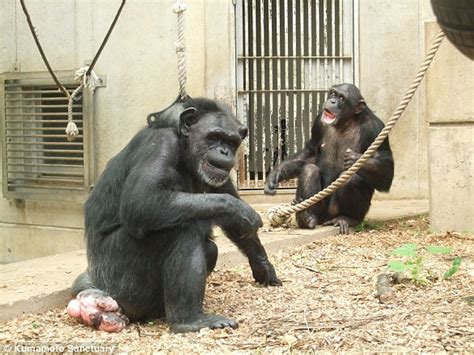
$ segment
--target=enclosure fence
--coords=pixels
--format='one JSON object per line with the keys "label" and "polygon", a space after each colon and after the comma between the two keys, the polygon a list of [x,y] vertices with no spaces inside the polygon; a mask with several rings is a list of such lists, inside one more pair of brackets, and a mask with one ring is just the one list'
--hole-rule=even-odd
{"label": "enclosure fence", "polygon": [[[309,137],[313,120],[325,99],[328,89],[333,85],[344,82],[354,83],[354,3],[350,0],[238,0],[236,4],[237,114],[239,119],[249,127],[249,138],[239,157],[238,181],[239,189],[262,189],[265,183],[265,179],[272,168],[300,149]],[[279,187],[293,187],[295,182],[290,182]]]}

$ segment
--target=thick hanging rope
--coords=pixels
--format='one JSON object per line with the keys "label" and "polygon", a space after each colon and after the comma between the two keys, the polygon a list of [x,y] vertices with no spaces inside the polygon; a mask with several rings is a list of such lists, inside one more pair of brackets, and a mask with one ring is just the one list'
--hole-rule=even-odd
{"label": "thick hanging rope", "polygon": [[80,94],[84,87],[89,88],[93,93],[96,86],[100,83],[100,79],[98,77],[92,70],[108,40],[125,4],[126,0],[123,0],[106,35],[93,59],[91,64],[76,71],[74,79],[80,85],[70,94],[69,92],[59,81],[51,67],[43,50],[39,40],[27,9],[24,0],[20,0],[21,5],[31,32],[41,56],[51,76],[60,90],[68,98],[68,123],[65,132],[66,132],[68,141],[74,141],[79,134],[79,131],[73,117],[73,103],[80,98]]}
{"label": "thick hanging rope", "polygon": [[187,100],[186,85],[187,76],[186,71],[185,44],[184,35],[185,26],[184,19],[184,12],[187,8],[185,2],[177,0],[173,7],[173,11],[177,14],[178,18],[178,39],[175,44],[178,61],[178,69],[179,91],[179,95],[182,101]]}
{"label": "thick hanging rope", "polygon": [[416,76],[403,99],[383,129],[371,145],[357,161],[337,179],[327,187],[306,200],[293,206],[285,205],[276,206],[267,211],[267,217],[273,227],[288,223],[291,214],[303,211],[330,195],[338,188],[343,185],[364,165],[366,161],[373,157],[378,148],[384,141],[393,127],[409,104],[427,71],[445,36],[442,30],[434,40],[430,49]]}

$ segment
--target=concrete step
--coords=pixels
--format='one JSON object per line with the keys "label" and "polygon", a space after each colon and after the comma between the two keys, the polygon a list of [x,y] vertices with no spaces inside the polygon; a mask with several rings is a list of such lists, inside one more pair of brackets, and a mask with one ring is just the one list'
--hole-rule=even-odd
{"label": "concrete step", "polygon": [[[76,277],[86,269],[87,264],[84,249],[67,253],[3,265],[0,265],[0,320],[12,319],[26,313],[41,312],[59,306],[65,306],[70,298],[69,288]],[[288,229],[279,228],[273,229],[265,225],[259,235],[269,255],[281,250],[304,244],[333,235],[337,234],[339,228],[329,227],[321,227],[314,230]],[[410,217],[427,213],[429,203],[425,200],[389,200],[385,201],[374,201],[367,219],[378,221]],[[216,241],[219,248],[218,269],[226,268],[247,262],[245,258],[229,240],[223,236],[217,236]],[[272,204],[259,204],[254,206],[257,211],[264,213]]]}

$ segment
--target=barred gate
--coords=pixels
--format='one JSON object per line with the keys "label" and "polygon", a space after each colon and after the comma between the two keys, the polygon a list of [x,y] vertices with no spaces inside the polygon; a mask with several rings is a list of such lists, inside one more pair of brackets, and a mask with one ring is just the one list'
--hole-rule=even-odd
{"label": "barred gate", "polygon": [[[344,82],[354,83],[354,0],[236,0],[237,107],[238,118],[249,127],[249,138],[239,158],[239,189],[262,189],[267,175],[273,167],[301,149],[310,134],[312,122],[326,96],[327,91],[332,85]],[[290,182],[286,187],[293,187],[294,183]]]}

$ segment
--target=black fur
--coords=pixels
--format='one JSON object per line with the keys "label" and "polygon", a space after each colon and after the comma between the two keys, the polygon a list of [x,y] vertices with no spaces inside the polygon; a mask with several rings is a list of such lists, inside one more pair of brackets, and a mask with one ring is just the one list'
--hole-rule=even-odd
{"label": "black fur", "polygon": [[[342,172],[350,167],[370,145],[385,125],[367,106],[357,87],[350,84],[341,84],[331,88],[328,98],[313,125],[310,140],[305,144],[305,148],[273,170],[267,179],[265,190],[266,194],[275,194],[279,182],[298,177],[298,184],[296,196],[296,203],[307,199],[326,187],[340,176]],[[349,227],[360,223],[368,211],[374,190],[388,191],[393,180],[394,164],[388,138],[382,144],[377,152],[344,187],[340,188],[331,196],[297,215],[298,225],[303,228],[313,228],[318,224],[333,224],[340,227],[342,233],[349,233]]]}
{"label": "black fur", "polygon": [[73,289],[75,294],[86,288],[96,287],[116,299],[126,315],[132,320],[150,317],[165,316],[172,329],[178,332],[195,331],[203,327],[237,326],[236,322],[217,315],[203,313],[202,306],[207,275],[214,269],[217,257],[217,248],[211,238],[212,226],[220,226],[248,258],[256,281],[266,285],[280,285],[275,272],[257,235],[257,230],[262,224],[260,216],[247,204],[241,200],[228,175],[234,163],[236,151],[247,131],[233,116],[226,106],[211,100],[198,98],[188,100],[166,117],[165,124],[160,125],[160,114],[155,114],[158,123],[139,132],[123,150],[110,161],[85,205],[85,219],[87,246],[88,271],[77,279]]}

